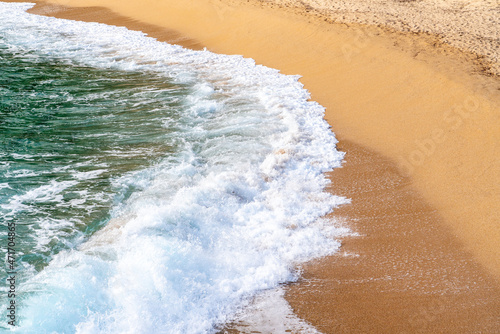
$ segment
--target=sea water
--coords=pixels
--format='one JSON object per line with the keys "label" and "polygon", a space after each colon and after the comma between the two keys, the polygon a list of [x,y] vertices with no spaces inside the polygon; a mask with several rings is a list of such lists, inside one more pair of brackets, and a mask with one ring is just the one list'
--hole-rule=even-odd
{"label": "sea water", "polygon": [[[256,293],[297,279],[296,264],[337,251],[339,244],[334,238],[345,231],[319,218],[347,200],[324,191],[328,182],[323,173],[341,165],[343,154],[335,150],[336,139],[323,118],[324,108],[312,101],[295,76],[286,76],[239,56],[218,55],[207,51],[194,51],[156,41],[140,32],[100,24],[71,21],[26,14],[32,4],[0,3],[0,247],[4,260],[1,270],[0,329],[29,333],[210,333],[242,309]],[[9,316],[12,303],[15,307],[14,324]]]}

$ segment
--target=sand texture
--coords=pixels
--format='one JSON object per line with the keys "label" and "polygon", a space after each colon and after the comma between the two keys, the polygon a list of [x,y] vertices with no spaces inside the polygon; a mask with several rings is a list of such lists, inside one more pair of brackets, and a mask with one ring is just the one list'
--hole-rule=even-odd
{"label": "sand texture", "polygon": [[406,32],[423,33],[440,36],[442,41],[451,45],[474,53],[484,60],[483,65],[486,70],[497,75],[500,74],[500,2],[493,0],[373,0],[343,0],[339,1],[323,0],[271,0],[270,3],[275,3],[282,6],[301,8],[305,11],[325,17],[333,22],[358,23],[373,25],[381,25]]}

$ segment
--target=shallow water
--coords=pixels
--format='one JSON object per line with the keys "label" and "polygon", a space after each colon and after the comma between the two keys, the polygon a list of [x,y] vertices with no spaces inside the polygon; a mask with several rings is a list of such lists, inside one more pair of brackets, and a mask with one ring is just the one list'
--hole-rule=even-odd
{"label": "shallow water", "polygon": [[295,76],[286,76],[238,56],[217,55],[206,51],[193,51],[155,41],[141,33],[115,27],[36,16],[23,12],[32,5],[0,3],[0,210],[2,217],[2,252],[8,252],[9,226],[15,226],[14,251],[15,266],[1,266],[2,281],[16,273],[15,297],[8,297],[9,284],[2,285],[1,309],[16,301],[15,328],[3,320],[1,327],[27,333],[152,333],[202,333],[214,331],[217,325],[230,319],[256,292],[296,279],[295,263],[331,253],[340,246],[333,237],[344,232],[319,218],[346,200],[323,191],[328,182],[322,173],[340,165],[343,155],[334,149],[336,141],[323,118],[323,107],[307,100],[309,96]]}

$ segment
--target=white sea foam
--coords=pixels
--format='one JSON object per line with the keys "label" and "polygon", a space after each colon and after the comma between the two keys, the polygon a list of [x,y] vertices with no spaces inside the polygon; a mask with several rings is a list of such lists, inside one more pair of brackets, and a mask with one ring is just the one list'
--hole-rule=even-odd
{"label": "white sea foam", "polygon": [[8,171],[3,175],[6,177],[17,178],[28,177],[37,176],[41,174],[39,173],[33,172],[32,170],[22,169],[21,170],[17,170],[13,171],[12,172]]}
{"label": "white sea foam", "polygon": [[81,180],[86,180],[96,178],[107,170],[103,169],[98,169],[100,170],[95,170],[87,172],[75,172],[73,175],[76,179]]}
{"label": "white sea foam", "polygon": [[24,209],[31,203],[56,203],[61,202],[62,196],[60,192],[78,183],[75,181],[53,181],[48,184],[36,188],[28,191],[22,195],[16,195],[12,197],[8,203],[0,205],[3,209],[9,211],[5,214],[11,216]]}
{"label": "white sea foam", "polygon": [[238,312],[235,317],[231,322],[231,328],[234,328],[239,333],[243,334],[260,333],[264,334],[285,333],[316,334],[321,333],[315,328],[296,316],[288,303],[284,297],[285,291],[281,286],[275,289],[265,290],[257,295],[243,312]]}
{"label": "white sea foam", "polygon": [[[134,186],[139,190],[113,208],[113,219],[99,232],[75,249],[59,253],[50,264],[19,287],[24,296],[19,331],[25,333],[200,333],[212,332],[258,291],[295,279],[294,265],[298,262],[332,253],[338,249],[339,243],[332,238],[345,230],[327,229],[319,218],[347,200],[327,193],[324,189],[328,182],[323,173],[341,165],[343,154],[335,150],[336,141],[323,117],[324,108],[314,102],[308,102],[309,95],[295,76],[286,76],[239,56],[220,55],[204,51],[193,51],[159,42],[141,33],[94,23],[84,23],[31,15],[23,12],[33,5],[0,3],[1,24],[13,29],[1,29],[7,39],[15,42],[8,47],[14,52],[30,53],[34,57],[51,57],[70,64],[129,71],[151,72],[192,88],[185,102],[187,112],[174,124],[166,119],[163,123],[167,129],[175,128],[169,138],[180,150],[151,168],[127,174],[113,181],[116,187]],[[61,190],[78,181],[63,181],[40,187],[14,199],[7,209],[20,210],[26,201],[57,201]],[[67,227],[65,221],[47,222],[47,232],[39,237],[44,245],[52,236],[52,230]],[[76,179],[88,179],[99,176],[97,172],[74,174]]]}

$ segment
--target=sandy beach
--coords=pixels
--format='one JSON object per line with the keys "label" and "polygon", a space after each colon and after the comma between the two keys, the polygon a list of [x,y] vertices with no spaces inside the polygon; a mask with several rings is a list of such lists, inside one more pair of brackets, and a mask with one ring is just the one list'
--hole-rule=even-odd
{"label": "sandy beach", "polygon": [[[352,4],[342,2],[342,11],[319,1],[293,2],[253,2],[196,0],[181,2],[90,0],[58,1],[53,5],[36,6],[32,13],[125,26],[145,32],[158,39],[196,49],[206,47],[213,52],[243,55],[288,74],[300,74],[313,99],[326,107],[326,117],[340,141],[339,147],[347,153],[345,166],[331,173],[331,192],[351,198],[353,202],[332,213],[332,219],[350,228],[360,236],[345,238],[340,254],[304,265],[302,280],[288,287],[286,297],[296,314],[324,333],[358,333],[363,332],[406,333],[496,333],[500,327],[500,256],[499,252],[500,228],[496,212],[500,209],[500,164],[499,157],[500,127],[500,82],[498,78],[498,5],[493,2],[417,2],[379,3],[374,1]],[[474,30],[467,25],[454,23],[461,12],[473,14]],[[426,11],[433,11],[426,21],[420,22]],[[401,16],[390,11],[401,8]]]}

